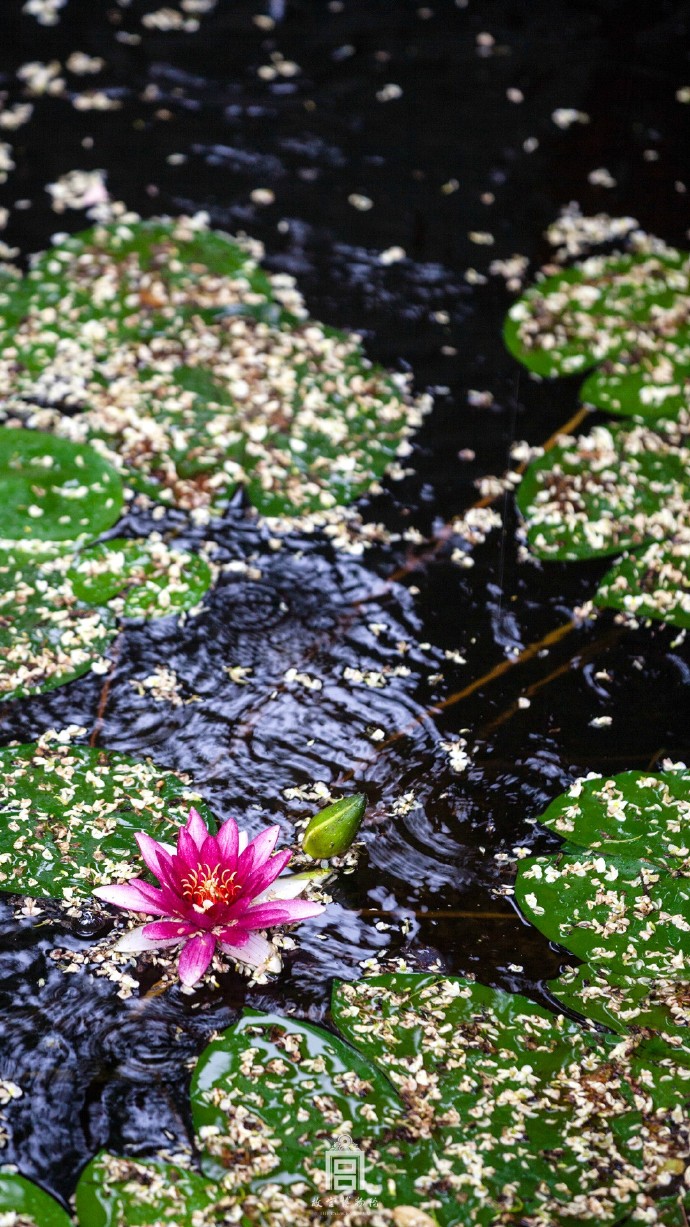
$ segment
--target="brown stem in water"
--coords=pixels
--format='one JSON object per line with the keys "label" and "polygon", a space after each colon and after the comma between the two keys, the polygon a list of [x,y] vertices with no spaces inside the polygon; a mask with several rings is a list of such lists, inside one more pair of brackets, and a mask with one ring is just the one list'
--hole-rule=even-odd
{"label": "brown stem in water", "polygon": [[101,692],[95,722],[89,740],[89,745],[95,748],[103,722],[103,718],[107,704],[111,687],[111,683],[118,664],[121,649],[122,637],[121,632],[113,642],[111,658],[113,662],[112,667],[107,674]]}

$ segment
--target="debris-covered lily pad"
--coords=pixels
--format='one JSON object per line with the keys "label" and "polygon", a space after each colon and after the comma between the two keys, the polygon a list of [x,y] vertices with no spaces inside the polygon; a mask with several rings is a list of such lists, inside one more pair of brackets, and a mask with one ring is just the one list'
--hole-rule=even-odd
{"label": "debris-covered lily pad", "polygon": [[683,628],[690,628],[690,533],[683,529],[671,540],[653,543],[638,554],[632,553],[620,559],[600,582],[594,600],[598,606],[614,608],[637,619],[659,620]]}
{"label": "debris-covered lily pad", "polygon": [[151,618],[180,613],[196,606],[211,585],[212,573],[207,563],[197,555],[171,548],[162,539],[154,537],[137,540],[119,538],[84,549],[69,571],[69,578],[77,598],[88,603],[101,605],[114,601],[114,607],[125,616]]}
{"label": "debris-covered lily pad", "polygon": [[[334,1036],[303,1022],[247,1011],[239,1023],[209,1045],[196,1066],[191,1091],[194,1124],[203,1153],[203,1169],[211,1176],[231,1175],[235,1184],[256,1188],[279,1175],[281,1183],[306,1180],[315,1188],[326,1179],[325,1154],[341,1134],[356,1140],[381,1138],[401,1122],[402,1106],[388,1081],[362,1056]],[[237,1162],[241,1138],[248,1130],[253,1140],[244,1162]]]}
{"label": "debris-covered lily pad", "polygon": [[614,974],[682,979],[690,975],[690,878],[674,877],[646,861],[605,856],[567,847],[558,857],[527,858],[520,863],[515,895],[525,915],[545,934],[594,966],[601,965]]}
{"label": "debris-covered lily pad", "polygon": [[71,1220],[59,1203],[41,1188],[18,1174],[3,1172],[0,1176],[0,1222],[8,1227],[70,1227]]}
{"label": "debris-covered lily pad", "polygon": [[134,834],[143,830],[160,841],[174,843],[179,826],[185,823],[191,803],[205,815],[209,814],[181,777],[130,757],[64,741],[44,739],[38,743],[0,749],[0,806],[4,818],[0,827],[0,890],[36,897],[56,897],[68,900],[90,896],[94,887],[141,875],[141,866]]}
{"label": "debris-covered lily pad", "polygon": [[232,1204],[221,1187],[193,1171],[175,1164],[131,1159],[102,1152],[94,1158],[81,1175],[76,1192],[76,1208],[79,1227],[143,1227],[156,1227],[164,1222],[176,1227],[210,1227],[231,1221],[223,1216]]}
{"label": "debris-covered lily pad", "polygon": [[545,377],[580,373],[596,365],[598,369],[580,389],[583,402],[613,413],[648,417],[669,416],[686,407],[690,373],[690,255],[670,248],[602,257],[591,257],[536,283],[509,309],[504,332],[507,347],[527,368]]}
{"label": "debris-covered lily pad", "polygon": [[637,548],[672,537],[688,525],[690,492],[690,452],[687,445],[690,419],[686,413],[676,422],[657,423],[655,427],[618,425],[594,427],[589,434],[574,438],[566,436],[552,449],[529,466],[518,491],[517,505],[525,518],[530,547],[539,558],[561,561],[591,558]]}
{"label": "debris-covered lily pad", "polygon": [[664,869],[685,874],[690,873],[690,771],[678,770],[659,774],[631,771],[612,777],[593,777],[578,781],[552,802],[539,821],[572,844],[603,852],[607,857],[618,856],[647,861]]}
{"label": "debris-covered lily pad", "polygon": [[321,512],[368,491],[396,456],[408,433],[418,424],[426,401],[412,402],[405,378],[390,375],[367,360],[359,339],[308,320],[302,301],[288,277],[266,275],[258,268],[253,253],[227,238],[184,220],[111,224],[65,240],[37,260],[29,275],[30,291],[19,285],[20,306],[8,305],[15,323],[5,351],[0,353],[0,397],[7,398],[7,411],[73,440],[96,440],[134,488],[185,508],[219,507],[239,483],[245,484],[255,506],[267,516]]}
{"label": "debris-covered lily pad", "polygon": [[548,986],[555,999],[569,1010],[579,1012],[590,1022],[605,1026],[615,1032],[623,1034],[635,1033],[641,1030],[658,1035],[673,1047],[677,1057],[687,1064],[690,1060],[690,984],[682,981],[664,980],[644,980],[622,977],[612,978],[602,969],[584,964],[576,968],[567,969],[559,978],[550,982]]}
{"label": "debris-covered lily pad", "polygon": [[108,608],[97,608],[78,599],[68,575],[73,556],[66,545],[39,543],[33,548],[19,542],[15,547],[0,549],[0,700],[42,693],[79,677],[94,667],[105,670],[109,667],[104,655],[116,633],[116,619],[114,611]]}
{"label": "debris-covered lily pad", "polygon": [[11,540],[71,541],[86,537],[94,537],[113,525],[121,514],[123,497],[121,481],[117,473],[94,449],[35,430],[5,427],[0,433],[0,538]]}

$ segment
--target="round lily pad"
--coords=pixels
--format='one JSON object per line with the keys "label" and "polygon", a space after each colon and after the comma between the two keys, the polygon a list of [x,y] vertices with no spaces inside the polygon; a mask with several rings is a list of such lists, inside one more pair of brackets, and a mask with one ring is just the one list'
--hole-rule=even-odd
{"label": "round lily pad", "polygon": [[509,350],[529,369],[544,377],[580,373],[596,365],[598,369],[580,389],[583,402],[622,415],[669,416],[687,405],[686,385],[690,375],[690,254],[672,249],[590,258],[537,282],[510,308],[503,333]]}
{"label": "round lily pad", "polygon": [[0,749],[0,807],[3,816],[0,828],[0,889],[32,897],[56,897],[68,900],[90,896],[95,887],[139,876],[144,872],[134,835],[140,830],[163,842],[174,842],[192,803],[205,815],[209,814],[179,776],[123,755],[57,740]]}
{"label": "round lily pad", "polygon": [[594,966],[600,966],[617,975],[684,979],[690,975],[690,878],[676,878],[648,862],[590,853],[568,847],[557,857],[527,858],[520,863],[515,895],[526,917],[544,934]]}
{"label": "round lily pad", "polygon": [[81,1175],[76,1192],[76,1210],[79,1227],[158,1227],[162,1222],[177,1227],[209,1227],[229,1221],[224,1214],[231,1206],[221,1187],[195,1172],[171,1163],[136,1160],[102,1152],[94,1158]]}
{"label": "round lily pad", "polygon": [[638,620],[649,619],[658,620],[683,628],[690,628],[690,533],[680,531],[673,540],[653,543],[638,554],[632,553],[621,558],[601,580],[594,598],[598,606],[616,609]]}
{"label": "round lily pad", "polygon": [[530,547],[541,558],[563,561],[603,556],[671,537],[687,524],[690,493],[690,458],[684,426],[660,422],[654,430],[643,425],[628,427],[621,425],[594,427],[588,435],[563,438],[555,447],[529,466],[518,491],[517,504],[526,521]]}
{"label": "round lily pad", "polygon": [[307,320],[303,304],[289,278],[265,275],[250,253],[222,235],[191,227],[188,219],[158,222],[118,223],[69,238],[36,261],[12,318],[20,316],[0,360],[0,397],[34,397],[44,408],[30,412],[14,399],[13,410],[67,438],[97,440],[134,488],[186,508],[219,507],[240,482],[262,514],[280,516],[324,511],[368,491],[397,455],[407,435],[418,424],[427,402],[412,403],[405,380],[387,373],[367,360],[358,338]]}
{"label": "round lily pad", "polygon": [[122,511],[122,485],[117,473],[92,447],[84,446],[37,431],[6,427],[0,431],[0,538],[16,540],[72,541],[85,536],[95,537],[116,522]]}
{"label": "round lily pad", "polygon": [[[318,1187],[318,1171],[325,1181],[325,1154],[340,1134],[356,1140],[380,1138],[401,1122],[402,1106],[390,1084],[370,1063],[341,1040],[303,1022],[247,1011],[241,1021],[208,1046],[197,1063],[191,1087],[193,1121],[202,1150],[203,1170],[216,1178],[228,1176],[235,1185],[256,1188],[280,1175],[281,1183],[307,1180],[312,1187]],[[243,1162],[237,1159],[238,1139],[249,1128],[255,1143]]]}
{"label": "round lily pad", "polygon": [[72,556],[68,546],[40,542],[35,549],[19,542],[16,547],[0,549],[0,700],[42,693],[75,679],[94,667],[108,669],[104,655],[116,633],[116,616],[109,608],[96,608],[79,600],[69,579]]}
{"label": "round lily pad", "polygon": [[607,858],[618,856],[648,861],[673,873],[690,874],[690,772],[679,770],[656,775],[638,771],[626,772],[613,777],[580,779],[565,793],[554,800],[540,818],[540,822],[573,844],[603,852]]}
{"label": "round lily pad", "polygon": [[93,604],[103,605],[109,602],[125,616],[152,618],[176,614],[193,608],[200,602],[212,581],[212,572],[207,563],[197,555],[174,549],[155,535],[147,539],[135,540],[117,538],[84,549],[69,571],[69,580],[78,599]]}
{"label": "round lily pad", "polygon": [[8,1227],[70,1227],[71,1219],[57,1201],[35,1184],[20,1175],[12,1173],[0,1173],[0,1221]]}

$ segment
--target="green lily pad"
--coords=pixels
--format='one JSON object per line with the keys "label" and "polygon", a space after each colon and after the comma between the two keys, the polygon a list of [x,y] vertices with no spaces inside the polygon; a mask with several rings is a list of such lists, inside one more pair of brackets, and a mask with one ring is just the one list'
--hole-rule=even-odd
{"label": "green lily pad", "polygon": [[[332,1014],[340,1030],[391,1079],[407,1105],[409,1131],[422,1124],[437,1144],[437,1158],[431,1169],[438,1177],[436,1213],[442,1223],[579,1223],[596,1204],[596,1223],[614,1223],[643,1196],[654,1191],[670,1161],[684,1166],[682,1137],[664,1137],[658,1148],[646,1144],[673,1109],[687,1121],[686,1101],[690,1084],[690,1071],[668,1043],[642,1035],[622,1047],[617,1037],[585,1032],[570,1020],[553,1015],[526,999],[460,980],[396,974],[336,987]],[[460,1209],[461,1197],[470,1194],[470,1209]]]}
{"label": "green lily pad", "polygon": [[540,818],[541,823],[561,836],[571,844],[602,851],[607,858],[620,856],[648,861],[668,871],[690,875],[690,772],[679,770],[658,775],[637,771],[626,772],[613,777],[595,777],[577,781],[568,791],[554,800]]}
{"label": "green lily pad", "polygon": [[[303,304],[289,279],[264,275],[251,254],[221,234],[190,228],[189,219],[165,222],[118,223],[66,239],[34,263],[27,286],[17,287],[20,303],[8,305],[14,323],[0,352],[0,395],[8,398],[12,412],[68,438],[96,440],[134,488],[189,509],[221,507],[238,483],[244,483],[255,506],[266,516],[321,512],[370,490],[396,456],[407,435],[419,423],[425,403],[412,404],[404,381],[368,361],[358,338],[307,320]],[[49,407],[30,410],[17,396]]]}
{"label": "green lily pad", "polygon": [[544,377],[581,373],[594,366],[599,367],[580,389],[583,402],[619,414],[649,417],[668,416],[687,405],[687,383],[690,378],[690,331],[687,326],[690,303],[690,254],[670,249],[590,258],[537,282],[510,308],[503,333],[509,350],[529,369]]}
{"label": "green lily pad", "polygon": [[116,633],[115,613],[107,608],[96,608],[79,600],[69,579],[72,554],[67,552],[69,546],[44,543],[30,549],[22,542],[15,547],[0,549],[0,700],[42,693],[75,679],[95,667],[106,671],[109,666],[103,657]]}
{"label": "green lily pad", "polygon": [[122,511],[122,485],[117,473],[92,447],[84,446],[37,431],[6,427],[0,431],[0,537],[13,540],[72,541],[85,536],[94,537],[114,524]]}
{"label": "green lily pad", "polygon": [[83,1171],[76,1190],[76,1210],[79,1227],[159,1227],[162,1223],[173,1227],[215,1227],[231,1220],[224,1215],[233,1204],[218,1184],[210,1182],[196,1172],[171,1163],[135,1160],[100,1152]]}
{"label": "green lily pad", "polygon": [[690,974],[690,879],[673,877],[648,862],[604,856],[568,846],[556,857],[527,858],[520,863],[515,895],[525,916],[547,936],[594,966],[602,966],[615,975],[686,979]]}
{"label": "green lily pad", "polygon": [[564,561],[604,556],[669,538],[685,528],[689,519],[690,479],[690,456],[685,429],[666,421],[652,429],[643,425],[632,427],[620,425],[594,427],[588,435],[564,438],[552,449],[528,467],[517,494],[517,504],[525,519],[530,547],[539,558]]}
{"label": "green lily pad", "polygon": [[593,968],[584,964],[576,968],[569,968],[559,977],[547,984],[551,994],[568,1010],[579,1012],[591,1022],[604,1026],[620,1034],[635,1034],[641,1031],[658,1035],[673,1049],[677,1059],[686,1064],[690,1061],[690,986],[687,982],[667,980],[653,981],[624,977],[612,978],[601,967]]}
{"label": "green lily pad", "polygon": [[140,830],[163,842],[174,842],[192,804],[206,817],[209,813],[179,776],[123,755],[58,740],[0,748],[0,889],[32,897],[57,897],[67,900],[90,896],[94,887],[141,876],[143,869],[134,836]]}
{"label": "green lily pad", "polygon": [[114,606],[125,616],[153,618],[175,614],[194,608],[201,600],[212,583],[212,572],[207,563],[197,555],[171,548],[163,540],[152,537],[144,540],[116,539],[84,549],[68,574],[77,599],[93,604],[103,605],[119,597]]}
{"label": "green lily pad", "polygon": [[20,1175],[11,1173],[0,1173],[0,1221],[8,1227],[70,1227],[71,1219],[57,1201],[38,1186]]}
{"label": "green lily pad", "polygon": [[684,628],[690,627],[690,540],[685,532],[676,539],[652,544],[638,554],[626,555],[616,563],[600,582],[594,600],[598,606],[614,608],[640,620],[650,618]]}
{"label": "green lily pad", "polygon": [[[357,1140],[381,1138],[401,1123],[401,1104],[389,1083],[368,1061],[336,1037],[303,1022],[247,1011],[240,1022],[207,1047],[196,1066],[191,1088],[193,1122],[202,1152],[202,1165],[207,1174],[255,1190],[268,1181],[307,1183],[315,1191],[326,1178],[326,1152],[337,1144],[338,1135]],[[239,1139],[249,1136],[253,1140],[242,1148]]]}

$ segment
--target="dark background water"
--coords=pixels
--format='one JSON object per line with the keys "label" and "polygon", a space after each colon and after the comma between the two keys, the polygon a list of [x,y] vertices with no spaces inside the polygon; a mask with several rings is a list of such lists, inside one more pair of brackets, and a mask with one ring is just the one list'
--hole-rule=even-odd
{"label": "dark background water", "polygon": [[[186,1070],[212,1029],[229,1024],[243,1002],[326,1021],[331,978],[360,976],[363,960],[404,958],[410,968],[440,967],[537,996],[567,958],[522,921],[503,892],[514,876],[508,855],[515,846],[550,847],[556,841],[534,824],[545,804],[579,773],[652,766],[688,755],[689,656],[681,636],[661,627],[620,632],[607,614],[434,715],[427,711],[564,623],[592,593],[603,564],[541,567],[518,561],[511,498],[497,502],[506,526],[473,551],[474,567],[458,568],[443,547],[397,583],[389,580],[416,552],[403,540],[353,559],[317,536],[291,535],[278,553],[241,503],[204,531],[171,512],[161,526],[192,545],[213,538],[223,561],[247,562],[259,576],[226,571],[197,620],[128,626],[119,643],[119,662],[100,721],[101,679],[86,677],[48,696],[3,706],[0,740],[32,740],[48,728],[82,723],[100,744],[188,772],[220,818],[231,813],[254,831],[276,816],[290,841],[293,818],[312,812],[318,802],[285,798],[284,791],[316,781],[368,793],[365,847],[357,872],[338,881],[329,913],[302,929],[281,977],[251,990],[233,971],[194,994],[118,999],[115,985],[89,972],[65,973],[50,956],[56,947],[83,952],[109,928],[96,914],[71,922],[50,906],[36,919],[3,902],[0,956],[1,1073],[25,1090],[7,1112],[8,1143],[0,1158],[66,1197],[86,1159],[101,1146],[138,1155],[181,1145],[187,1136]],[[53,232],[88,225],[83,212],[53,213],[45,186],[72,169],[106,168],[111,196],[144,215],[207,210],[214,225],[262,239],[269,269],[293,273],[315,318],[362,332],[370,354],[436,392],[436,408],[415,440],[410,475],[361,507],[364,518],[431,537],[477,499],[476,479],[505,470],[513,439],[541,443],[577,409],[577,381],[533,382],[504,351],[499,330],[511,298],[489,261],[524,254],[533,272],[552,253],[542,233],[570,200],[587,213],[630,215],[669,243],[687,243],[690,111],[674,94],[690,82],[688,3],[472,0],[464,8],[447,0],[343,0],[339,4],[288,2],[269,32],[253,22],[268,10],[244,0],[221,0],[195,33],[148,30],[140,20],[156,3],[69,0],[56,27],[42,28],[12,0],[0,9],[0,87],[10,103],[23,99],[15,71],[27,61],[65,61],[74,50],[103,57],[106,66],[95,77],[67,74],[65,96],[36,98],[30,123],[6,134],[17,165],[0,192],[12,216],[2,237],[26,255],[47,245]],[[172,708],[131,687],[162,661],[176,670],[184,694],[204,701]],[[402,664],[411,671],[380,690],[348,684],[342,671]],[[74,109],[74,95],[95,87],[122,105],[104,113]],[[470,766],[454,775],[442,742],[463,735]],[[562,132],[550,118],[558,106],[583,110],[591,120]],[[307,691],[283,679],[291,667],[320,679],[321,690]],[[225,664],[252,668],[250,683],[240,688],[221,672]],[[300,66],[292,77],[257,73],[281,57]],[[586,176],[602,166],[617,180],[614,188],[593,187]],[[403,261],[382,265],[378,255],[394,245],[405,249]],[[469,388],[492,393],[489,407],[468,404]],[[154,527],[143,512],[125,525],[132,534]],[[251,202],[257,187],[275,193],[268,207]],[[393,82],[402,96],[381,102],[376,94]],[[355,192],[374,202],[366,212],[348,202]],[[393,741],[378,748],[370,733],[379,727]],[[470,241],[476,231],[494,235],[492,247]],[[394,814],[397,798],[410,793],[406,814]],[[516,698],[527,692],[532,706],[516,711]],[[445,658],[444,650],[460,651],[464,665]]]}

